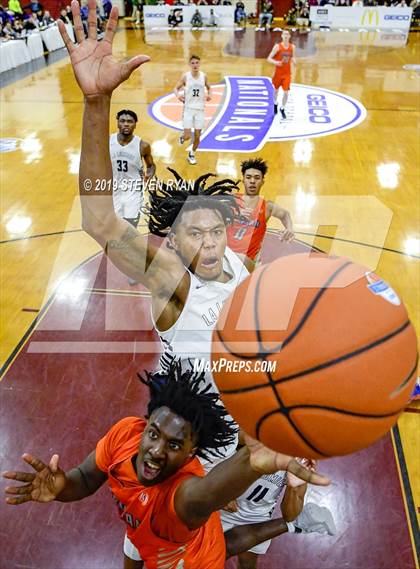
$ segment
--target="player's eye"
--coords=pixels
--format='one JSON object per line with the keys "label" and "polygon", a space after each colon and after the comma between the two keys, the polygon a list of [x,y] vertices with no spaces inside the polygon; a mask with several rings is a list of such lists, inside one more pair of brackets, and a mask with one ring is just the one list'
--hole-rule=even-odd
{"label": "player's eye", "polygon": [[170,442],[169,445],[170,449],[176,451],[180,450],[181,447],[179,443],[174,442]]}
{"label": "player's eye", "polygon": [[152,429],[150,429],[148,433],[150,439],[155,440],[159,437],[158,436],[156,432]]}

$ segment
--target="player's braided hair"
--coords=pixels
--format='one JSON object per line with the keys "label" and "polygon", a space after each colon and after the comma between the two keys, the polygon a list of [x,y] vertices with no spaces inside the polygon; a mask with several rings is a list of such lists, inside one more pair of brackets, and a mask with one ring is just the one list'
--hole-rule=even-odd
{"label": "player's braided hair", "polygon": [[220,213],[226,225],[230,224],[239,213],[239,207],[231,191],[238,189],[238,182],[228,179],[219,180],[210,186],[206,186],[208,179],[215,175],[210,173],[205,174],[196,179],[192,186],[178,174],[174,169],[168,168],[175,178],[175,185],[162,182],[158,188],[150,188],[149,194],[150,207],[148,211],[149,215],[149,229],[151,233],[165,238],[170,232],[175,230],[181,218],[181,213],[198,209],[215,209]]}
{"label": "player's braided hair", "polygon": [[227,419],[227,411],[221,403],[218,394],[213,391],[211,385],[204,386],[200,384],[205,383],[204,372],[200,374],[195,373],[191,370],[183,371],[180,362],[174,361],[165,373],[152,373],[146,372],[146,377],[139,375],[141,382],[148,386],[150,394],[146,418],[150,416],[155,409],[165,406],[191,424],[193,432],[197,440],[197,455],[206,459],[223,456],[223,454],[219,449],[234,442],[237,431],[235,424],[232,420]]}

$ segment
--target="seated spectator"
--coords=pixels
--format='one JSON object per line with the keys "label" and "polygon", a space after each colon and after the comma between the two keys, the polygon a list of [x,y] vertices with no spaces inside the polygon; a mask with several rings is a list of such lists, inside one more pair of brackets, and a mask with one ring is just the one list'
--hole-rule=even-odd
{"label": "seated spectator", "polygon": [[234,14],[234,20],[236,24],[239,24],[245,21],[246,21],[246,16],[245,7],[243,3],[243,2],[240,1],[236,3]]}
{"label": "seated spectator", "polygon": [[43,6],[41,3],[37,2],[32,2],[25,6],[24,5],[24,9],[28,9],[32,11],[31,12],[35,13],[43,10]]}
{"label": "seated spectator", "polygon": [[43,27],[47,27],[53,24],[54,24],[55,20],[51,17],[50,12],[46,10],[43,16],[41,22],[41,24]]}
{"label": "seated spectator", "polygon": [[71,24],[71,22],[67,14],[67,12],[65,8],[63,8],[62,10],[61,8],[59,19],[63,21],[66,24]]}
{"label": "seated spectator", "polygon": [[22,20],[15,18],[14,22],[13,23],[13,28],[16,34],[16,38],[19,39],[24,39],[26,36],[26,30],[24,29]]}
{"label": "seated spectator", "polygon": [[180,10],[171,10],[169,15],[168,18],[168,23],[170,27],[177,27],[183,20],[182,11]]}
{"label": "seated spectator", "polygon": [[2,6],[0,4],[0,22],[2,26],[2,28],[9,19],[9,16]]}
{"label": "seated spectator", "polygon": [[191,24],[192,28],[198,27],[202,27],[203,26],[203,22],[202,17],[198,9],[197,8],[195,12],[193,15],[191,20]]}
{"label": "seated spectator", "polygon": [[363,7],[363,0],[353,0],[352,6],[355,7]]}
{"label": "seated spectator", "polygon": [[270,27],[273,19],[274,13],[274,8],[272,3],[271,0],[267,0],[263,2],[261,11],[259,15],[259,26],[260,30],[263,26]]}
{"label": "seated spectator", "polygon": [[407,2],[406,4],[406,0],[401,0],[397,5],[397,7],[408,7]]}
{"label": "seated spectator", "polygon": [[294,25],[296,24],[297,16],[297,9],[296,7],[292,7],[286,14],[284,18],[285,18],[286,23],[289,25]]}
{"label": "seated spectator", "polygon": [[105,19],[108,20],[112,9],[112,1],[110,0],[103,0],[103,4],[104,14]]}
{"label": "seated spectator", "polygon": [[15,14],[23,14],[23,11],[21,6],[19,0],[9,0],[8,5],[8,11],[12,12]]}
{"label": "seated spectator", "polygon": [[184,5],[184,3],[180,0],[175,0],[173,4],[174,5]]}
{"label": "seated spectator", "polygon": [[309,6],[317,6],[319,5],[319,1],[317,0],[309,0]]}
{"label": "seated spectator", "polygon": [[296,22],[298,26],[309,26],[309,8],[305,3],[298,11]]}
{"label": "seated spectator", "polygon": [[157,5],[158,5],[162,6],[166,4],[165,0],[157,0]]}
{"label": "seated spectator", "polygon": [[232,2],[229,0],[223,0],[222,5],[232,5]]}
{"label": "seated spectator", "polygon": [[8,40],[13,39],[14,39],[18,36],[13,28],[10,19],[4,26],[2,32],[3,37],[7,38]]}
{"label": "seated spectator", "polygon": [[39,29],[40,25],[39,21],[36,14],[32,13],[29,17],[29,18],[24,21],[24,29],[28,32]]}
{"label": "seated spectator", "polygon": [[205,0],[197,0],[196,4],[199,5],[208,5],[208,2]]}
{"label": "seated spectator", "polygon": [[219,19],[219,15],[215,13],[213,8],[210,9],[209,22],[209,26],[212,27],[217,27],[217,20]]}
{"label": "seated spectator", "polygon": [[70,4],[69,6],[68,4],[65,9],[66,9],[66,13],[68,18],[73,25],[73,17]]}

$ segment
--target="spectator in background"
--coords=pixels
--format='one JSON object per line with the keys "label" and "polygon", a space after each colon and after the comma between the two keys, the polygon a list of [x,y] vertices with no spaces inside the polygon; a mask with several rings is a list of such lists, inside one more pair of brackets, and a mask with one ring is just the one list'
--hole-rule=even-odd
{"label": "spectator in background", "polygon": [[132,16],[131,18],[135,25],[140,25],[141,21],[140,0],[132,0]]}
{"label": "spectator in background", "polygon": [[13,28],[16,34],[16,38],[19,39],[24,39],[26,36],[26,30],[24,29],[22,20],[15,18],[14,22],[13,23]]}
{"label": "spectator in background", "polygon": [[241,23],[246,21],[246,15],[244,3],[242,1],[238,1],[236,4],[234,14],[234,20],[236,24],[241,24]]}
{"label": "spectator in background", "polygon": [[54,24],[55,20],[51,17],[50,12],[46,10],[43,16],[41,22],[41,24],[43,27],[47,27],[53,24]]}
{"label": "spectator in background", "polygon": [[37,2],[32,2],[25,6],[24,5],[24,9],[28,9],[32,11],[31,12],[35,13],[43,10],[43,6],[41,3]]}
{"label": "spectator in background", "polygon": [[212,27],[217,27],[217,20],[219,19],[219,15],[216,13],[215,13],[213,8],[210,9],[209,22],[209,26]]}
{"label": "spectator in background", "polygon": [[203,22],[202,17],[198,9],[197,8],[195,12],[193,15],[191,20],[191,24],[192,28],[198,27],[202,27],[203,26]]}
{"label": "spectator in background", "polygon": [[208,2],[205,0],[197,0],[196,4],[199,5],[208,5]]}
{"label": "spectator in background", "polygon": [[181,10],[174,10],[174,9],[170,11],[168,18],[168,25],[173,28],[178,26],[183,21],[182,12]]}
{"label": "spectator in background", "polygon": [[8,11],[13,13],[16,14],[23,14],[23,11],[21,6],[19,0],[9,0],[8,5]]}
{"label": "spectator in background", "polygon": [[108,20],[112,9],[112,1],[110,0],[103,0],[104,18],[104,19]]}
{"label": "spectator in background", "polygon": [[32,13],[29,17],[29,18],[25,20],[24,25],[24,29],[28,32],[39,29],[40,25],[39,21],[37,17],[36,13]]}
{"label": "spectator in background", "polygon": [[59,19],[63,21],[65,25],[66,24],[70,24],[72,23],[69,18],[67,14],[67,12],[65,8],[63,8],[62,10],[61,8]]}
{"label": "spectator in background", "polygon": [[262,7],[259,16],[259,29],[263,29],[264,24],[268,28],[270,27],[273,19],[274,13],[274,8],[271,0],[263,1]]}
{"label": "spectator in background", "polygon": [[73,17],[70,4],[69,6],[68,4],[65,9],[66,9],[66,13],[68,18],[73,25]]}
{"label": "spectator in background", "polygon": [[3,28],[2,32],[3,38],[4,36],[7,40],[14,39],[15,39],[17,35],[15,31],[12,26],[10,19],[9,21],[7,21]]}

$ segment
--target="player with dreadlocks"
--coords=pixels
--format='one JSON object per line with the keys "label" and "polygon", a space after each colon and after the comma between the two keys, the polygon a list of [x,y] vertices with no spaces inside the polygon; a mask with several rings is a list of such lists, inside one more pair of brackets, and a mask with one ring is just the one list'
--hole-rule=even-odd
{"label": "player with dreadlocks", "polygon": [[[110,104],[112,92],[140,65],[149,59],[139,55],[127,62],[121,63],[111,57],[112,41],[117,21],[115,8],[108,23],[104,41],[97,42],[92,28],[89,38],[78,37],[78,46],[73,45],[64,28],[59,27],[68,50],[76,79],[84,95],[84,108],[79,183],[82,212],[82,226],[104,249],[111,261],[126,275],[147,287],[151,294],[152,315],[156,329],[165,347],[160,368],[165,369],[174,356],[186,362],[201,358],[209,359],[212,332],[224,302],[242,280],[249,274],[240,257],[226,247],[226,225],[234,216],[236,201],[230,194],[236,184],[228,179],[209,184],[210,173],[198,178],[190,192],[185,189],[188,185],[180,183],[151,191],[150,228],[157,234],[166,236],[166,246],[157,246],[153,240],[141,235],[127,222],[115,214],[112,198],[112,170],[108,143]],[[73,20],[80,24],[80,12],[77,2],[72,2]],[[106,192],[89,191],[96,187],[97,180],[105,180]],[[234,442],[226,452],[226,457],[236,449]],[[207,382],[215,388],[211,374],[206,375]],[[93,1],[90,16],[93,21],[94,11]],[[174,172],[178,182],[182,179]]]}
{"label": "player with dreadlocks", "polygon": [[6,488],[7,502],[15,506],[29,501],[42,502],[58,501],[71,502],[91,496],[107,481],[127,530],[124,546],[124,569],[153,569],[183,567],[187,569],[223,569],[225,558],[235,555],[264,540],[288,532],[300,533],[315,530],[314,521],[307,516],[291,524],[280,519],[234,528],[224,535],[217,510],[240,494],[262,474],[269,474],[283,468],[305,480],[322,485],[330,483],[327,479],[304,468],[294,459],[269,450],[249,437],[244,447],[205,476],[197,456],[219,453],[226,441],[234,439],[235,431],[216,395],[206,386],[202,389],[203,377],[182,371],[180,363],[173,363],[166,376],[147,375],[141,380],[149,387],[150,397],[147,418],[128,417],[117,422],[98,443],[95,450],[77,467],[65,472],[58,465],[59,455],[53,455],[48,465],[28,454],[22,455],[25,462],[32,466],[36,473],[10,471],[3,474],[5,478],[21,481],[25,485]]}

